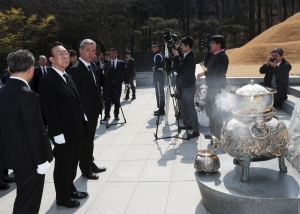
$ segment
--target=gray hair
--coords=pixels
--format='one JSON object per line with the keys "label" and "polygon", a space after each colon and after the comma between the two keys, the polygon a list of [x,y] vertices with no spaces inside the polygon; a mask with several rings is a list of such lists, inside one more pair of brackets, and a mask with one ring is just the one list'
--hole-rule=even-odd
{"label": "gray hair", "polygon": [[34,65],[35,60],[33,54],[29,51],[20,49],[16,51],[9,54],[8,54],[7,58],[7,62],[10,73],[24,72],[28,70],[30,67]]}
{"label": "gray hair", "polygon": [[80,47],[82,50],[86,44],[92,44],[96,46],[96,45],[95,41],[94,41],[90,39],[84,39],[82,42],[81,40]]}

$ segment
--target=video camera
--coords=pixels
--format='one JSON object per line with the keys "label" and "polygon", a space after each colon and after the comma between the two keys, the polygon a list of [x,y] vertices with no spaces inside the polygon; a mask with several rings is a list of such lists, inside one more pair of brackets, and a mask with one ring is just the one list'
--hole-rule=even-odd
{"label": "video camera", "polygon": [[178,39],[178,36],[177,35],[172,33],[171,30],[172,29],[167,28],[163,31],[163,35],[164,41],[166,44],[169,51],[172,52],[172,49],[176,49],[176,48],[175,44]]}
{"label": "video camera", "polygon": [[207,48],[209,50],[210,50],[210,46],[211,38],[212,36],[216,35],[215,29],[211,27],[210,30],[211,28],[211,32],[208,34],[202,34],[204,35],[204,39],[201,40],[201,46]]}

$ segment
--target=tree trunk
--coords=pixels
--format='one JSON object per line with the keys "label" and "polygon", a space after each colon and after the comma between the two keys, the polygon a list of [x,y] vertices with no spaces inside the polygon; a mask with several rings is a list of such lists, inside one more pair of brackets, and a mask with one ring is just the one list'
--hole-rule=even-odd
{"label": "tree trunk", "polygon": [[254,0],[249,0],[249,20],[248,18],[249,22],[249,41],[253,39],[255,34],[254,18],[255,17],[254,12]]}
{"label": "tree trunk", "polygon": [[288,17],[287,10],[286,0],[282,0],[283,13],[283,17],[285,21]]}
{"label": "tree trunk", "polygon": [[264,5],[265,13],[265,29],[268,29],[270,27],[269,14],[269,4],[268,0],[265,0],[265,7]]}
{"label": "tree trunk", "polygon": [[257,20],[258,20],[257,24],[258,22],[257,27],[257,35],[259,35],[262,31],[262,27],[261,22],[262,24],[261,14],[262,10],[261,12],[261,0],[257,0]]}

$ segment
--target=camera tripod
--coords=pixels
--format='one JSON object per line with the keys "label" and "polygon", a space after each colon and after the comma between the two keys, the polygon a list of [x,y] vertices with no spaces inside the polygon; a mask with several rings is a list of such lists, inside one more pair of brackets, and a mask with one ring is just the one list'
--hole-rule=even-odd
{"label": "camera tripod", "polygon": [[[176,85],[173,77],[171,77],[171,74],[173,70],[172,65],[172,60],[168,58],[165,58],[166,66],[166,75],[164,72],[164,74],[166,81],[165,94],[166,100],[165,105],[166,109],[165,114],[165,125],[168,125],[168,120],[169,102],[170,96],[172,99],[173,105],[175,113],[175,117],[177,122],[178,129],[178,133],[176,135],[164,137],[160,137],[160,139],[157,135],[158,129],[159,124],[160,114],[157,115],[156,126],[155,140],[162,139],[171,138],[175,138],[189,140],[188,134],[188,130],[187,133],[187,138],[178,137],[181,132],[181,128],[179,124],[180,112],[182,113],[182,105],[181,103],[179,91],[177,86]],[[159,104],[161,105],[161,100],[163,96],[164,95],[160,95],[160,100]],[[187,129],[186,128],[186,124],[184,124],[186,131]],[[158,82],[155,83],[158,84],[160,83]],[[172,91],[172,87],[173,89],[173,94]],[[160,86],[158,85],[158,89]]]}

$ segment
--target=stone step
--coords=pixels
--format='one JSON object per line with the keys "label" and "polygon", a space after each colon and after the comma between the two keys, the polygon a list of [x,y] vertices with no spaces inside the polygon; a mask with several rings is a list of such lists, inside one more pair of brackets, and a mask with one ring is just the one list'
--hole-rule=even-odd
{"label": "stone step", "polygon": [[292,95],[298,98],[300,98],[300,86],[289,86],[288,89],[288,94]]}
{"label": "stone step", "polygon": [[288,95],[288,99],[287,100],[283,102],[282,107],[283,110],[290,114],[292,114],[294,109],[294,107],[297,101],[298,97],[296,97],[292,95]]}

